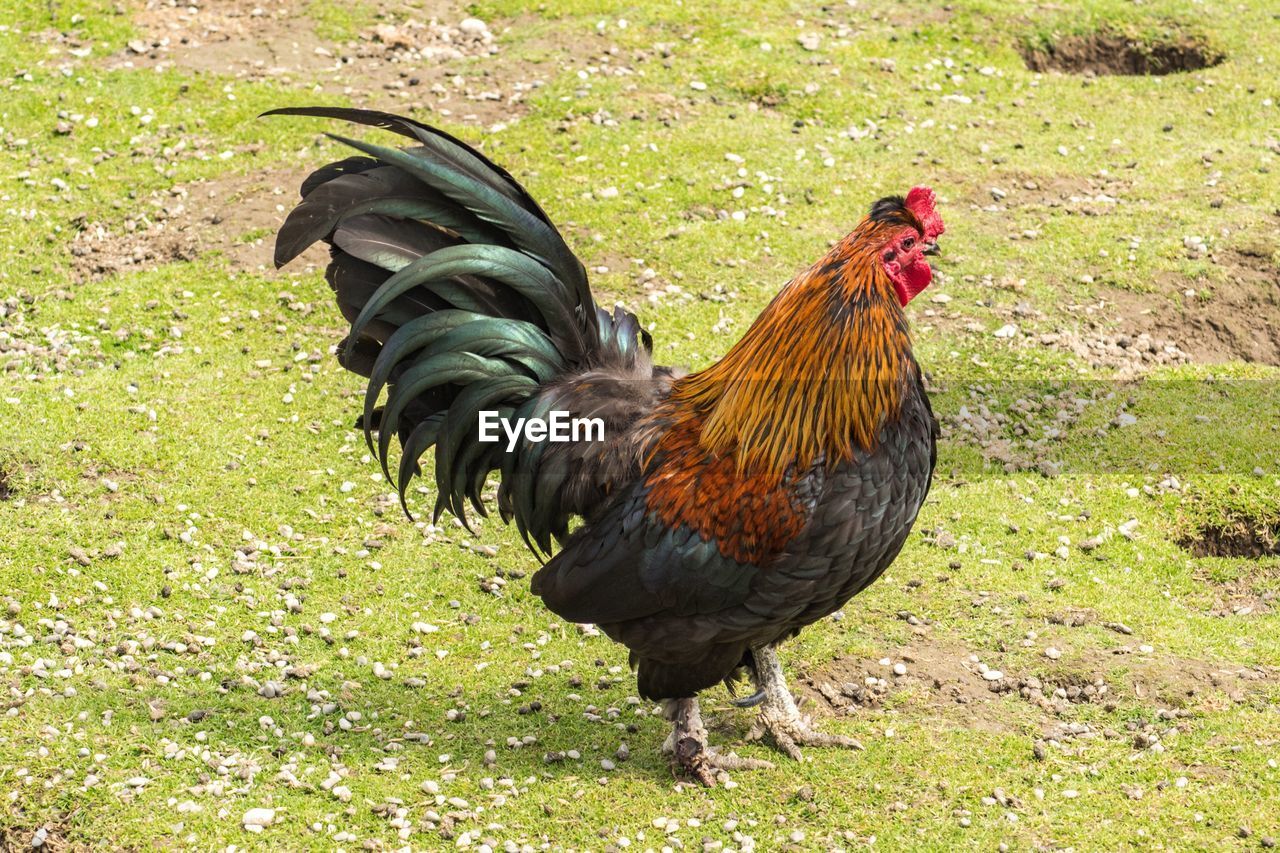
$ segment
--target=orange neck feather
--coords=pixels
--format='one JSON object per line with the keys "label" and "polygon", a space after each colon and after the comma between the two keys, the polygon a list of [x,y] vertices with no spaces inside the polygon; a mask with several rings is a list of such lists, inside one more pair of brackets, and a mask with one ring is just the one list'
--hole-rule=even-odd
{"label": "orange neck feather", "polygon": [[873,449],[880,426],[897,412],[911,355],[908,327],[891,282],[878,257],[877,223],[866,220],[821,260],[787,284],[738,342],[716,365],[678,380],[658,415],[668,421],[671,431],[700,430],[699,446],[718,456],[734,455],[739,472],[753,472],[777,483],[792,464],[802,471],[823,456],[828,464],[851,459],[856,449]]}

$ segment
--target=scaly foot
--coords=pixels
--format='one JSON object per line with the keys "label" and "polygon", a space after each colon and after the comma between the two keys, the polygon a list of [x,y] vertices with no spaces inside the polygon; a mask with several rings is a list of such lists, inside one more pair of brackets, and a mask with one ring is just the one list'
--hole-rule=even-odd
{"label": "scaly foot", "polygon": [[671,701],[666,712],[673,723],[673,731],[662,749],[674,757],[676,765],[688,776],[708,787],[713,787],[719,782],[726,781],[728,771],[771,769],[775,766],[767,760],[740,757],[731,753],[721,754],[708,745],[706,730],[702,722],[696,697]]}
{"label": "scaly foot", "polygon": [[749,740],[760,740],[768,733],[780,750],[796,761],[803,760],[800,746],[837,747],[860,749],[864,747],[856,740],[847,736],[827,734],[814,729],[809,718],[801,714],[786,686],[781,666],[773,646],[753,649],[758,686],[764,695],[759,716],[747,735]]}

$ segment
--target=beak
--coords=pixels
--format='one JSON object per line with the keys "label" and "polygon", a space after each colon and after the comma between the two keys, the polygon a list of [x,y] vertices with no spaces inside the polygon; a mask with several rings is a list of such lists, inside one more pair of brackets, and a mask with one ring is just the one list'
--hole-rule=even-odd
{"label": "beak", "polygon": [[941,256],[941,249],[936,241],[927,244],[922,253],[927,256]]}

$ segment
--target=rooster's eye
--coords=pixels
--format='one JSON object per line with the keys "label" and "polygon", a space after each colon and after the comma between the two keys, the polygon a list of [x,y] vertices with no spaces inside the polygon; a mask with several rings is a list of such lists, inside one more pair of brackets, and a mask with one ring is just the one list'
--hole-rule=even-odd
{"label": "rooster's eye", "polygon": [[915,243],[915,239],[911,237],[907,237],[902,243],[902,248],[905,250],[910,250]]}

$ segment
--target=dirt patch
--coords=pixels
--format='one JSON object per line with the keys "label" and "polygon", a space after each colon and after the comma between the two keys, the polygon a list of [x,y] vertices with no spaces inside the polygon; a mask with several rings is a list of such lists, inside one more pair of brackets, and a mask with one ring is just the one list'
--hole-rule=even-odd
{"label": "dirt patch", "polygon": [[1039,72],[1056,71],[1070,74],[1148,76],[1192,71],[1214,66],[1223,61],[1224,55],[1210,47],[1201,38],[1181,33],[1172,33],[1161,39],[1143,40],[1105,29],[1090,34],[1064,37],[1045,45],[1023,46],[1022,53],[1027,69]]}
{"label": "dirt patch", "polygon": [[[1038,662],[1036,676],[988,670],[975,654],[956,642],[937,639],[925,634],[881,659],[840,657],[798,681],[799,689],[813,706],[830,714],[847,715],[882,706],[901,694],[913,705],[951,720],[961,716],[964,727],[997,733],[1015,731],[1017,720],[988,706],[1007,694],[1018,696],[1052,717],[1061,716],[1076,704],[1098,704],[1112,712],[1124,701],[1165,709],[1204,710],[1246,701],[1272,688],[1280,678],[1277,668],[1223,664],[1172,656],[1159,656],[1124,646],[1108,649],[1083,649],[1068,660]],[[896,664],[905,665],[895,673]],[[1045,722],[1046,729],[1057,725]]]}
{"label": "dirt patch", "polygon": [[1213,595],[1212,604],[1208,611],[1210,616],[1223,617],[1242,617],[1265,614],[1272,612],[1280,595],[1280,565],[1247,564],[1236,573],[1225,576],[1212,572],[1197,572],[1196,576]]}
{"label": "dirt patch", "polygon": [[[111,67],[172,67],[252,79],[272,78],[310,72],[353,78],[362,73],[376,73],[378,64],[403,62],[424,67],[447,61],[495,54],[497,50],[495,37],[486,24],[445,2],[405,18],[384,10],[376,16],[382,21],[343,43],[321,38],[304,2],[285,0],[267,3],[232,0],[203,4],[174,4],[168,0],[152,0],[131,16],[141,35],[111,60]],[[346,84],[350,79],[332,81]]]}
{"label": "dirt patch", "polygon": [[1266,258],[1231,250],[1214,258],[1225,274],[1222,281],[1209,286],[1174,276],[1165,276],[1157,281],[1159,292],[1141,294],[1111,288],[1107,294],[1111,314],[1120,321],[1122,336],[1131,339],[1144,334],[1153,340],[1172,342],[1197,362],[1216,363],[1231,361],[1280,365],[1280,271]]}
{"label": "dirt patch", "polygon": [[[234,175],[178,187],[153,195],[147,209],[114,229],[96,221],[78,220],[79,229],[70,245],[73,275],[77,281],[92,280],[132,270],[146,269],[172,262],[191,261],[208,252],[222,252],[235,270],[270,270],[274,233],[298,198],[297,190],[306,174],[305,170],[262,171],[246,175]],[[323,254],[313,254],[306,259],[323,264]]]}
{"label": "dirt patch", "polygon": [[313,22],[304,16],[305,4],[296,2],[244,2],[233,0],[202,4],[176,4],[162,0],[151,0],[130,15],[139,36],[108,62],[110,68],[179,68],[241,77],[258,78],[305,70],[323,70],[340,64],[315,33]]}
{"label": "dirt patch", "polygon": [[[925,705],[943,710],[952,719],[958,711],[966,727],[997,732],[1012,731],[1011,721],[983,709],[998,697],[992,682],[985,679],[972,653],[960,644],[922,635],[881,659],[868,659],[850,656],[835,659],[817,671],[799,680],[799,689],[814,706],[836,715],[856,714],[862,709],[878,707],[897,694],[909,692],[922,697]],[[893,669],[894,664],[904,664],[905,672],[899,676]]]}
{"label": "dirt patch", "polygon": [[563,64],[550,60],[544,64],[499,61],[498,37],[487,24],[448,2],[410,11],[399,7],[377,14],[377,23],[346,42],[321,38],[303,3],[291,0],[263,3],[234,0],[197,6],[152,0],[133,17],[142,35],[107,62],[108,68],[174,68],[250,80],[269,80],[311,92],[313,101],[337,94],[368,108],[427,111],[455,122],[492,126],[522,114],[525,96],[544,84],[544,75],[561,71]]}
{"label": "dirt patch", "polygon": [[1207,710],[1225,706],[1223,698],[1238,704],[1273,687],[1280,675],[1277,668],[1218,663],[1183,657],[1136,653],[1129,647],[1123,646],[1111,650],[1093,649],[1084,653],[1081,659],[1059,669],[1048,678],[1067,684],[1104,682],[1109,688],[1109,694],[1117,701],[1131,700],[1164,708]]}
{"label": "dirt patch", "polygon": [[[1023,208],[1050,208],[1071,215],[1097,216],[1112,213],[1123,202],[1131,187],[1131,182],[1116,175],[1035,174],[1019,171],[1010,171],[989,175],[976,185],[971,176],[959,176],[957,181],[969,185],[964,199],[990,213],[1000,213],[1008,209]],[[1039,239],[1037,232],[1006,235],[1011,239]]]}

